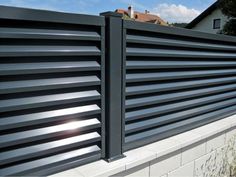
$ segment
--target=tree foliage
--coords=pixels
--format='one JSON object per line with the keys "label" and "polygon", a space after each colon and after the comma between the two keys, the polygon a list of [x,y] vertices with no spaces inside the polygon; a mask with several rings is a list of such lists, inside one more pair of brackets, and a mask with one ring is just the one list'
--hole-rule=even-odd
{"label": "tree foliage", "polygon": [[225,25],[223,31],[223,33],[228,35],[232,35],[236,36],[236,20],[234,19],[232,19],[228,21]]}
{"label": "tree foliage", "polygon": [[217,1],[219,2],[219,7],[222,11],[222,13],[226,15],[227,17],[228,15],[229,20],[224,27],[223,32],[223,33],[228,35],[232,35],[236,36],[236,0],[221,0]]}
{"label": "tree foliage", "polygon": [[224,14],[229,17],[231,17],[235,18],[236,16],[236,0],[219,0],[219,6],[221,9],[223,13]]}
{"label": "tree foliage", "polygon": [[124,13],[122,18],[125,20],[129,20],[134,21],[134,19],[133,19],[127,15],[125,14]]}

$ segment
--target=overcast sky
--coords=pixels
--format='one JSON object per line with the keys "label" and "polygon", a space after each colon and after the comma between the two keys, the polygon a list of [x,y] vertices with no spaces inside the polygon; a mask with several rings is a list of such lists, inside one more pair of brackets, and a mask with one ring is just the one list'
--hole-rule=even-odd
{"label": "overcast sky", "polygon": [[0,5],[23,7],[52,10],[66,12],[97,15],[101,12],[108,11],[113,11],[118,8],[127,9],[128,5],[132,5],[136,11],[144,12],[145,10],[149,10],[150,12],[158,15],[166,21],[171,22],[169,23],[176,22],[189,22],[193,19],[209,6],[217,0],[0,0]]}

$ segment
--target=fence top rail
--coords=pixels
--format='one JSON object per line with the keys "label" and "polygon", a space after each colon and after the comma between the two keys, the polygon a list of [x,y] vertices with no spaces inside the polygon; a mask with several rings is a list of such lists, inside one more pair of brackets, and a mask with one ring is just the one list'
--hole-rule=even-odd
{"label": "fence top rail", "polygon": [[163,26],[154,24],[139,22],[134,21],[124,20],[123,25],[125,29],[139,30],[141,31],[156,32],[165,34],[176,35],[186,37],[198,38],[211,40],[218,41],[235,43],[236,45],[236,37],[223,35],[217,34],[213,34],[201,32],[196,31],[182,28],[172,27]]}
{"label": "fence top rail", "polygon": [[85,15],[81,14],[69,13],[60,12],[44,10],[32,9],[15,7],[3,6],[1,4],[0,9],[0,19],[19,20],[31,21],[48,22],[60,23],[75,24],[90,25],[101,26],[105,26],[105,18],[101,16]]}

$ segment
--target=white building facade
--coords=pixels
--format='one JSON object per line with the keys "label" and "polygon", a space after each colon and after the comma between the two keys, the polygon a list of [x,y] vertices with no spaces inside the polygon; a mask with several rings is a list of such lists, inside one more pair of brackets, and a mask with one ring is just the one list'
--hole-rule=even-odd
{"label": "white building facade", "polygon": [[227,22],[229,20],[227,16],[226,17],[218,7],[216,2],[197,17],[191,22],[188,24],[186,28],[198,31],[210,33],[216,34],[221,33],[222,29],[223,31],[224,26]]}

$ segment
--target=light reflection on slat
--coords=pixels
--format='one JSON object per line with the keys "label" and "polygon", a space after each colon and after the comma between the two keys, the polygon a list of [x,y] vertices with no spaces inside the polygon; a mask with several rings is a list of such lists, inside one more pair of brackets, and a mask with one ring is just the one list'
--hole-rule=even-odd
{"label": "light reflection on slat", "polygon": [[70,108],[55,110],[42,112],[29,114],[23,115],[14,116],[1,118],[0,125],[0,130],[4,130],[14,128],[32,125],[36,125],[37,124],[51,122],[59,120],[75,119],[76,118],[82,116],[94,115],[95,114],[100,113],[100,109],[101,108],[96,105],[88,105],[84,106],[81,106]]}
{"label": "light reflection on slat", "polygon": [[93,118],[84,120],[76,121],[72,121],[64,124],[58,125],[42,128],[31,130],[16,133],[8,134],[0,136],[0,146],[3,147],[10,146],[30,141],[34,141],[42,139],[46,137],[48,138],[52,137],[56,135],[65,134],[65,131],[69,131],[67,132],[70,133],[74,131],[77,131],[77,129],[81,131],[91,129],[92,127],[96,128],[100,127],[100,121],[96,118]]}

